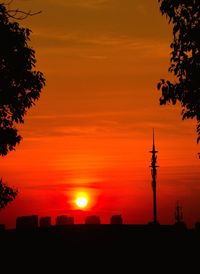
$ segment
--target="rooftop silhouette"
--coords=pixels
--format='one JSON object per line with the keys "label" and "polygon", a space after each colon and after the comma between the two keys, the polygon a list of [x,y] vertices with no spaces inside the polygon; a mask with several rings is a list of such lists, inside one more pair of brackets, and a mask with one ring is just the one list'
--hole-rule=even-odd
{"label": "rooftop silhouette", "polygon": [[17,217],[16,222],[16,228],[19,229],[30,229],[37,228],[38,226],[38,216],[36,215],[32,215],[30,216],[21,216]]}
{"label": "rooftop silhouette", "polygon": [[91,216],[87,216],[85,220],[85,224],[101,224],[101,221],[99,216],[93,215]]}
{"label": "rooftop silhouette", "polygon": [[64,225],[74,224],[74,218],[70,216],[70,217],[66,215],[59,215],[61,216],[57,216],[56,219],[56,225],[60,226],[61,224],[61,226]]}
{"label": "rooftop silhouette", "polygon": [[123,224],[123,220],[121,215],[112,215],[110,219],[110,224]]}
{"label": "rooftop silhouette", "polygon": [[47,227],[51,226],[51,217],[49,216],[45,217],[41,217],[40,220],[40,227]]}

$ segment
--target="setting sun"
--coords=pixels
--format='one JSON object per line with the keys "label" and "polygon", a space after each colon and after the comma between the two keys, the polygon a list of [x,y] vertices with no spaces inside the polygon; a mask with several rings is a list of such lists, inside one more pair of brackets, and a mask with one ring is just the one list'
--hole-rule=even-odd
{"label": "setting sun", "polygon": [[83,196],[79,196],[75,201],[76,205],[80,208],[85,208],[86,207],[88,203],[88,199],[87,198]]}

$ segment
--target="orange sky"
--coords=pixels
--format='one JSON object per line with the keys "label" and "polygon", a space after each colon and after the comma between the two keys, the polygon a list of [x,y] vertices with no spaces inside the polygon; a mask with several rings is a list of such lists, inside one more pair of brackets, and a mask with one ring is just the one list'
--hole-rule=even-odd
{"label": "orange sky", "polygon": [[[20,128],[23,139],[15,151],[0,159],[0,172],[4,181],[19,188],[19,194],[16,200],[0,213],[0,222],[14,228],[16,216],[27,214],[50,215],[54,218],[60,214],[74,215],[76,223],[82,222],[87,214],[99,214],[103,223],[108,223],[111,214],[122,214],[125,223],[148,223],[152,218],[152,199],[149,149],[152,145],[152,128],[155,128],[159,167],[158,176],[158,217],[161,223],[174,223],[174,210],[177,200],[182,204],[185,220],[189,226],[193,226],[200,216],[199,160],[197,156],[199,148],[196,144],[195,125],[194,121],[182,121],[180,115],[180,106],[159,107],[159,93],[156,89],[156,85],[160,78],[168,77],[167,71],[169,64],[169,46],[171,39],[171,31],[165,18],[161,16],[157,1],[135,0],[44,0],[24,1],[16,0],[14,6],[25,10],[42,11],[42,14],[27,19],[20,23],[33,30],[31,44],[36,51],[37,66],[46,76],[47,84],[34,108],[29,111],[24,124]],[[90,198],[88,209],[83,212],[77,211],[73,202],[75,196],[78,191],[85,191]]]}

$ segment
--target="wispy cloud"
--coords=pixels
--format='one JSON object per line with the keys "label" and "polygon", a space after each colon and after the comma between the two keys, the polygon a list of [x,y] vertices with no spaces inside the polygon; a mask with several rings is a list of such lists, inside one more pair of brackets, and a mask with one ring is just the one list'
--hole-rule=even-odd
{"label": "wispy cloud", "polygon": [[95,35],[87,36],[80,33],[59,33],[47,34],[45,30],[40,30],[35,32],[35,41],[40,48],[40,53],[44,48],[44,51],[53,54],[66,54],[70,52],[75,53],[81,57],[86,58],[91,58],[95,59],[104,60],[110,58],[114,56],[119,56],[119,51],[122,56],[128,53],[134,55],[136,59],[141,58],[155,59],[156,58],[168,58],[170,50],[167,42],[154,39],[150,38],[142,38],[136,37],[134,38],[126,36],[106,35]]}
{"label": "wispy cloud", "polygon": [[[174,135],[180,136],[180,130],[185,128],[185,132],[189,133],[188,129],[193,121],[183,122],[177,125],[177,119],[175,115],[178,109],[179,108],[171,109],[171,115],[165,116],[163,114],[162,120],[158,120],[157,114],[148,107],[148,110],[142,109],[136,110],[132,112],[113,112],[91,113],[86,114],[62,115],[43,115],[29,117],[27,122],[28,126],[26,130],[26,139],[31,138],[29,139],[35,138],[37,141],[39,137],[45,139],[48,137],[56,137],[61,138],[65,136],[75,136],[87,138],[109,138],[109,137],[116,138],[138,138],[138,134],[140,135],[148,129],[155,127],[163,133],[169,136]],[[158,110],[160,114],[165,113],[165,108],[158,106]],[[191,136],[192,132],[190,132]]]}
{"label": "wispy cloud", "polygon": [[[106,7],[104,6],[110,3],[114,1],[112,0],[66,0],[68,1],[63,0],[59,0],[55,2],[58,4],[67,7],[74,7],[91,8],[97,8]],[[49,1],[53,2],[55,1],[51,0]]]}
{"label": "wispy cloud", "polygon": [[53,184],[46,184],[32,185],[24,186],[23,188],[28,190],[32,190],[51,191],[60,191],[64,192],[65,191],[69,191],[75,189],[81,189],[85,188],[90,189],[101,189],[103,185],[105,188],[105,182],[96,182],[90,183],[92,182],[86,183],[77,183],[71,182],[73,183],[66,183],[68,182],[60,184],[59,183]]}

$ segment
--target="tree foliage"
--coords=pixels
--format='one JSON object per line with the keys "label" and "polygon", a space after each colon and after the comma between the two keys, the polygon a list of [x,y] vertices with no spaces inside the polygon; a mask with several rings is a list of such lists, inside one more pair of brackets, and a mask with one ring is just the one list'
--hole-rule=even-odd
{"label": "tree foliage", "polygon": [[161,105],[168,103],[176,104],[176,102],[180,102],[182,107],[182,118],[184,119],[193,118],[197,120],[197,142],[200,142],[200,0],[157,0],[160,4],[160,8],[162,15],[166,15],[168,20],[173,26],[173,40],[170,46],[172,50],[171,55],[169,71],[171,73],[175,76],[175,81],[173,82],[163,79],[162,78],[158,84],[158,90],[161,90],[162,94],[160,101]]}
{"label": "tree foliage", "polygon": [[29,45],[31,30],[20,26],[19,23],[14,20],[12,14],[10,17],[9,12],[4,4],[0,4],[0,80],[0,155],[5,156],[10,151],[14,149],[16,145],[20,142],[21,138],[15,124],[24,123],[24,116],[27,112],[28,109],[32,107],[37,99],[39,99],[41,91],[45,83],[45,79],[43,75],[40,71],[35,70],[36,61],[35,52]]}
{"label": "tree foliage", "polygon": [[3,182],[1,178],[0,180],[0,210],[4,208],[8,205],[8,203],[12,202],[16,197],[18,192],[18,190],[15,190],[8,186],[4,183]]}

